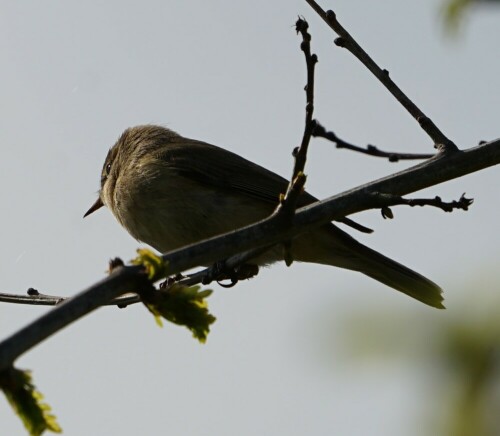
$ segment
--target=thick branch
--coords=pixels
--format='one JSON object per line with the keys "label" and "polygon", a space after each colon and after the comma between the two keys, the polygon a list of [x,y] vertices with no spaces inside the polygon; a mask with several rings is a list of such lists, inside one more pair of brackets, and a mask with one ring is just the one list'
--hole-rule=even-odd
{"label": "thick branch", "polygon": [[[223,259],[235,254],[258,247],[265,247],[293,237],[294,235],[343,216],[383,206],[375,194],[382,193],[396,195],[404,195],[496,165],[500,163],[500,139],[464,151],[439,156],[395,174],[361,186],[299,209],[295,216],[291,227],[284,227],[279,219],[271,217],[253,225],[164,254],[163,259],[168,262],[170,275],[196,266],[211,263],[215,259]],[[29,349],[75,320],[124,293],[133,291],[147,285],[142,268],[137,266],[127,266],[113,271],[111,275],[69,300],[57,306],[52,310],[0,343],[0,371],[12,364],[14,360]]]}

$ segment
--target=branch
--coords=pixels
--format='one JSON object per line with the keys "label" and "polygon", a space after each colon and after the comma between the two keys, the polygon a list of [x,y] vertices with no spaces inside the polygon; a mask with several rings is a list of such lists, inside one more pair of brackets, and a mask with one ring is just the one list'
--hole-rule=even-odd
{"label": "branch", "polygon": [[413,116],[420,126],[434,142],[434,146],[440,151],[445,152],[453,152],[458,151],[457,146],[441,132],[431,119],[424,114],[406,95],[394,82],[389,76],[388,70],[380,68],[338,21],[335,13],[331,10],[325,11],[317,4],[315,0],[305,0],[331,28],[339,37],[334,41],[337,46],[345,48],[350,52],[368,68],[368,69],[387,89],[409,113]]}
{"label": "branch", "polygon": [[[67,300],[72,297],[65,297],[52,295],[42,294],[32,288],[27,291],[28,295],[20,294],[0,293],[0,302],[16,304],[49,306],[55,306]],[[103,304],[109,306],[115,305],[119,307],[123,307],[140,301],[136,295],[129,295],[116,298]],[[34,291],[37,293],[29,293]]]}
{"label": "branch", "polygon": [[293,216],[295,211],[298,198],[302,192],[305,181],[304,171],[307,158],[307,154],[310,141],[314,127],[313,115],[314,109],[314,78],[315,66],[318,61],[317,55],[311,53],[311,49],[310,44],[311,40],[311,36],[308,32],[308,24],[304,19],[300,18],[296,22],[296,32],[302,36],[301,50],[303,51],[305,58],[307,70],[307,83],[305,87],[306,95],[306,114],[304,132],[300,147],[294,149],[293,154],[295,162],[292,177],[287,189],[280,201],[275,213],[278,214],[285,214],[289,217]]}
{"label": "branch", "polygon": [[[222,259],[258,247],[265,247],[291,238],[314,227],[348,215],[370,209],[383,207],[378,194],[404,195],[496,165],[500,163],[500,139],[464,151],[448,154],[441,154],[425,162],[392,175],[366,184],[299,209],[296,213],[291,227],[283,227],[281,221],[272,216],[255,224],[167,253],[161,257],[169,265],[169,274],[175,274],[203,264],[209,264],[215,259]],[[127,292],[131,292],[149,284],[140,266],[127,266],[115,269],[109,276],[53,309],[0,343],[0,371],[8,367],[22,354],[51,335],[77,319],[115,298]]]}
{"label": "branch", "polygon": [[341,139],[333,131],[327,131],[317,120],[312,135],[315,137],[321,137],[335,143],[337,149],[346,149],[358,152],[372,156],[387,158],[391,162],[397,162],[400,160],[417,160],[428,159],[434,156],[434,154],[425,154],[403,153],[381,151],[375,145],[367,145],[365,148],[351,144]]}
{"label": "branch", "polygon": [[445,202],[438,196],[432,199],[407,199],[400,196],[387,194],[376,194],[382,202],[386,202],[386,205],[382,207],[382,215],[385,220],[387,218],[392,219],[393,215],[389,206],[402,205],[407,205],[412,207],[419,206],[430,206],[438,208],[446,212],[451,212],[456,209],[467,211],[474,201],[473,199],[466,198],[464,192],[458,201]]}
{"label": "branch", "polygon": [[307,72],[307,83],[305,88],[306,94],[306,116],[304,133],[300,147],[294,150],[295,164],[292,179],[295,179],[299,174],[304,172],[308,148],[314,127],[313,115],[314,109],[314,80],[315,66],[318,61],[317,55],[311,53],[310,43],[311,41],[311,36],[308,32],[308,23],[303,19],[299,18],[296,23],[296,29],[297,33],[301,33],[303,40],[301,44],[301,49],[304,53],[306,62]]}
{"label": "branch", "polygon": [[[279,203],[274,213],[275,218],[285,220],[284,224],[289,226],[295,213],[299,196],[303,193],[306,177],[304,173],[308,149],[314,127],[313,113],[314,111],[314,78],[315,66],[318,61],[317,55],[311,53],[311,36],[308,31],[309,24],[303,19],[299,17],[296,23],[296,32],[302,36],[301,50],[303,51],[305,58],[307,70],[307,83],[305,87],[306,95],[306,112],[304,132],[300,147],[293,149],[294,163],[294,167],[292,177],[285,193],[281,195]],[[283,241],[285,263],[289,267],[293,261],[290,248],[290,240]]]}

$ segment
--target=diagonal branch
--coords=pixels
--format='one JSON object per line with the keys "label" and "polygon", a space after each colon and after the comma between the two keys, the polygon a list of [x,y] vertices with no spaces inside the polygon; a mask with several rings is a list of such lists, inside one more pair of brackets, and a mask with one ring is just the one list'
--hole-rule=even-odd
{"label": "diagonal branch", "polygon": [[389,72],[385,69],[381,69],[340,23],[337,19],[335,13],[331,10],[325,11],[319,6],[315,0],[305,0],[331,28],[340,37],[335,40],[335,45],[345,48],[349,51],[368,68],[368,69],[387,89],[398,101],[413,117],[417,121],[421,127],[433,141],[435,146],[439,151],[450,152],[459,151],[454,143],[444,135],[431,119],[424,114],[416,105],[395,83],[389,76]]}
{"label": "diagonal branch", "polygon": [[[500,163],[500,138],[467,150],[438,156],[420,164],[379,180],[374,181],[302,208],[296,212],[291,226],[285,227],[278,221],[271,217],[244,228],[175,250],[162,256],[169,266],[169,275],[187,270],[198,265],[209,264],[215,259],[222,259],[258,247],[263,247],[289,239],[302,232],[344,216],[370,209],[383,207],[383,203],[373,194],[382,193],[396,195],[404,195],[496,165]],[[149,285],[142,268],[138,266],[119,267],[107,277],[69,300],[64,302],[6,339],[0,343],[0,371],[12,364],[20,355],[69,324],[124,293],[133,291]]]}

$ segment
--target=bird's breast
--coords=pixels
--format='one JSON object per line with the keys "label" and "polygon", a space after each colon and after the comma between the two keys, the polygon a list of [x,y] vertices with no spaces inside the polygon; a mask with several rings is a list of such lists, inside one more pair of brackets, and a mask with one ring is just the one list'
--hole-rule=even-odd
{"label": "bird's breast", "polygon": [[166,178],[162,172],[162,176],[151,177],[135,185],[133,189],[122,189],[118,180],[115,191],[114,212],[117,219],[134,238],[150,245],[162,253],[224,233],[260,220],[272,212],[273,206],[258,201],[243,194],[226,191],[207,186],[171,171]]}

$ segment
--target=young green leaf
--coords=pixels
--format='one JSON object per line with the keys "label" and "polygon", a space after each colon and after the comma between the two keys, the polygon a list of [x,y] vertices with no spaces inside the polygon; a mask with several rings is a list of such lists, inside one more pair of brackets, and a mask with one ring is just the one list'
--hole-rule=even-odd
{"label": "young green leaf", "polygon": [[21,419],[25,427],[31,436],[38,436],[47,430],[57,433],[61,433],[62,429],[57,422],[55,416],[50,413],[51,408],[47,404],[43,402],[43,395],[36,390],[32,382],[31,371],[24,371],[11,367],[0,373],[0,388],[4,393],[8,401],[16,413]]}
{"label": "young green leaf", "polygon": [[195,338],[204,343],[209,332],[210,325],[215,322],[216,318],[209,313],[207,303],[205,300],[212,292],[212,290],[205,290],[199,291],[201,286],[186,286],[175,283],[167,289],[163,289],[152,294],[144,295],[143,300],[145,305],[155,317],[158,324],[162,326],[161,317],[173,323],[187,327],[192,333]]}
{"label": "young green leaf", "polygon": [[143,248],[141,249],[137,249],[138,256],[130,261],[135,265],[143,265],[145,268],[149,279],[153,282],[165,278],[168,274],[168,270],[167,265],[160,256],[156,254],[150,249]]}

